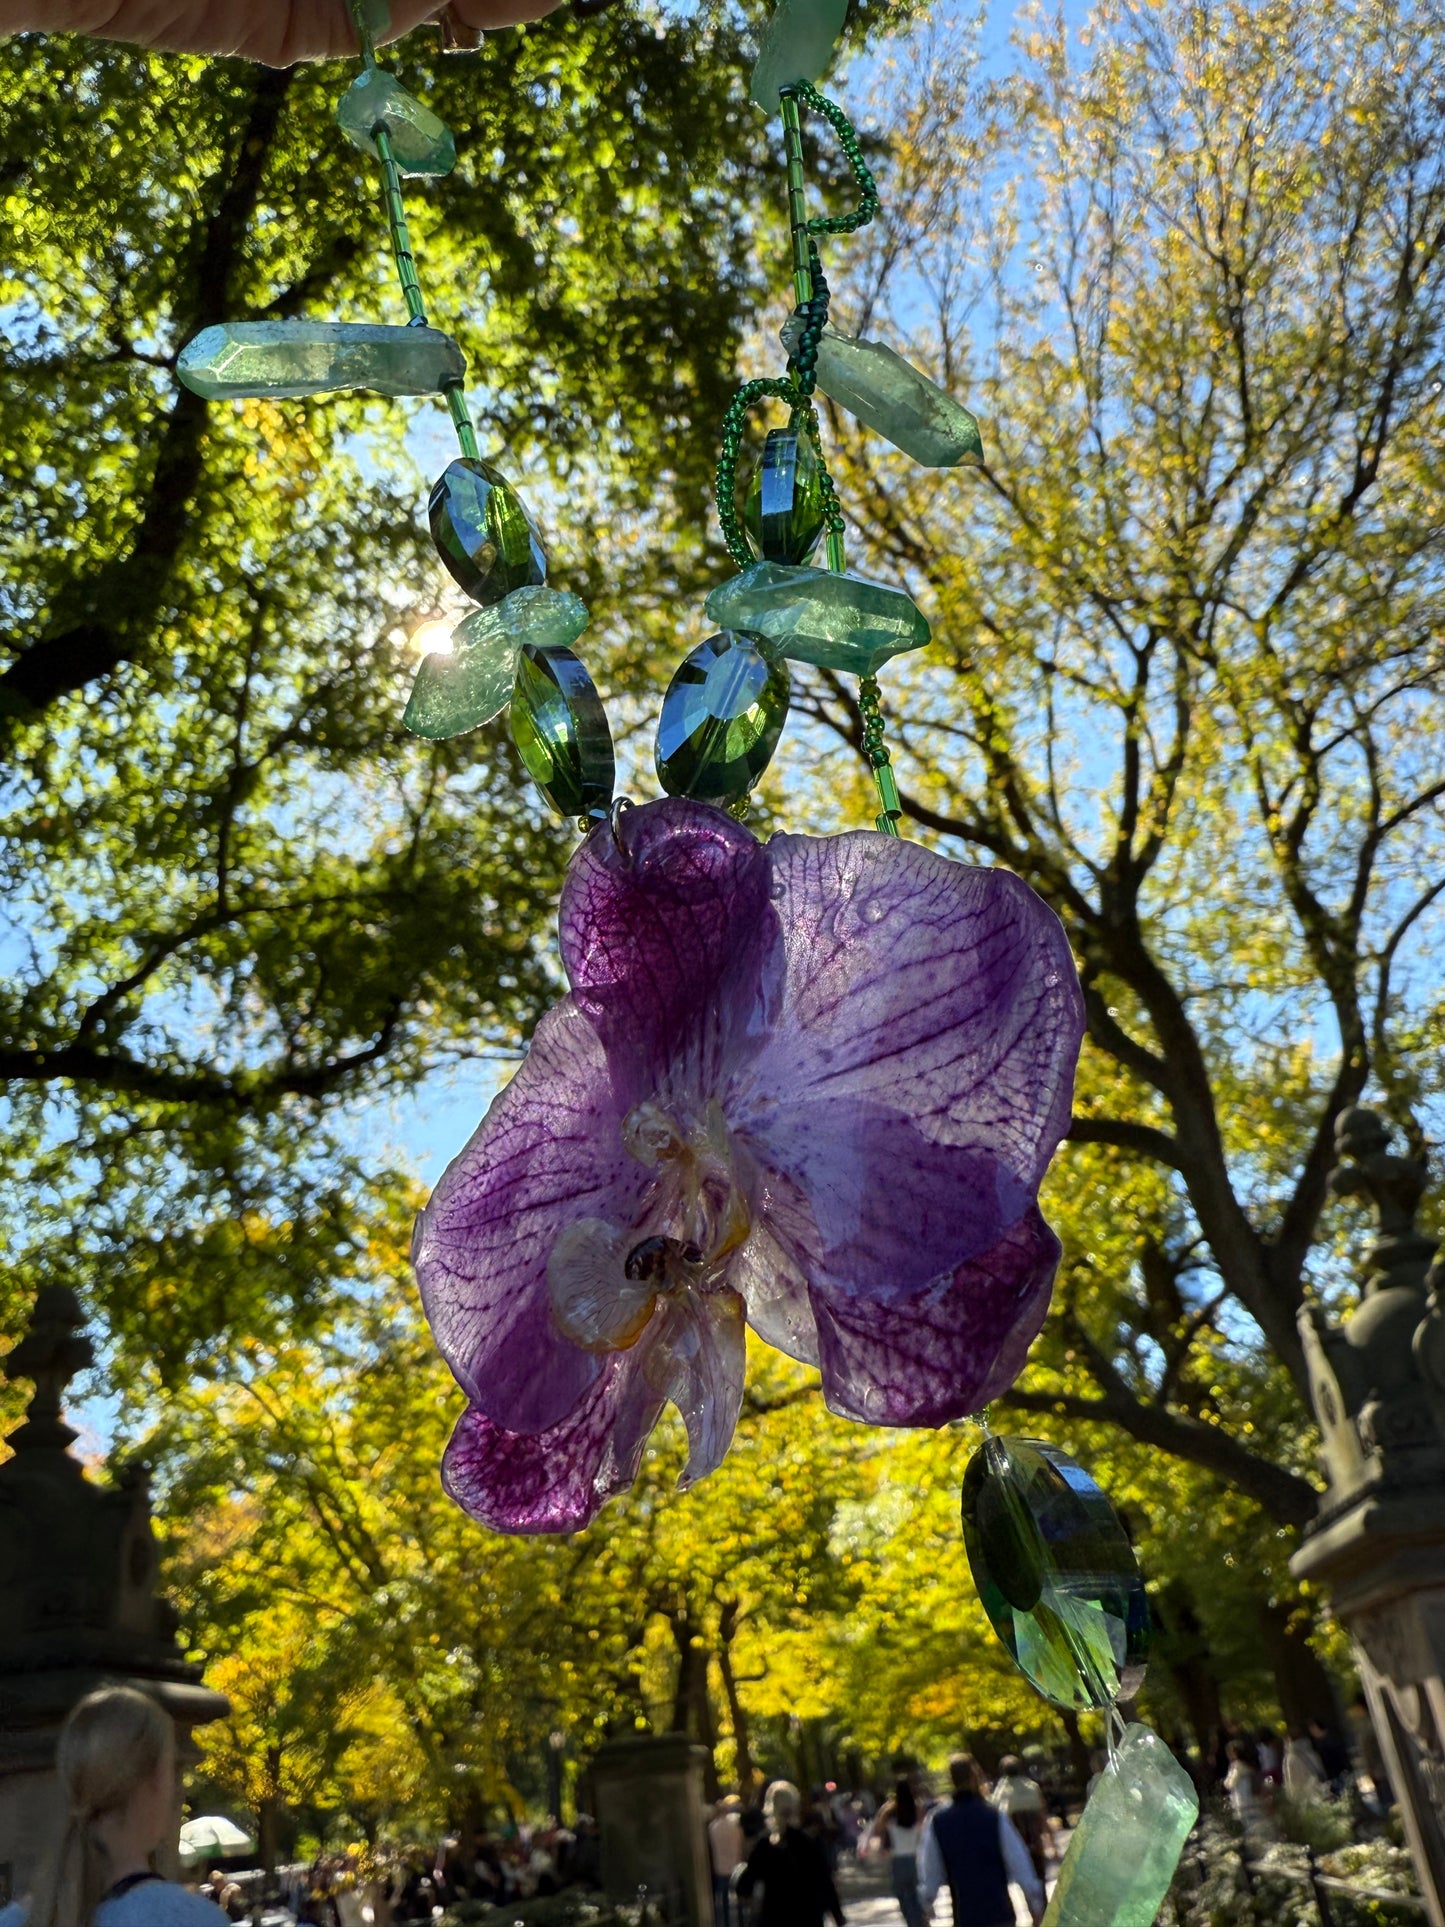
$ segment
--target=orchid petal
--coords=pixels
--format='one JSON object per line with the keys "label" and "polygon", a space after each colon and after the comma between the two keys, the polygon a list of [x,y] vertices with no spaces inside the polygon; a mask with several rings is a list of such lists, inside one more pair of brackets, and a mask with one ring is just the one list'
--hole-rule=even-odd
{"label": "orchid petal", "polygon": [[663,1409],[664,1399],[651,1387],[633,1354],[622,1354],[600,1366],[596,1380],[568,1417],[546,1431],[524,1434],[509,1432],[470,1406],[456,1425],[443,1459],[442,1483],[449,1495],[473,1517],[494,1530],[511,1533],[556,1533],[576,1531],[588,1524],[607,1501],[635,1481],[646,1440]]}
{"label": "orchid petal", "polygon": [[887,1306],[824,1282],[811,1293],[817,1325],[826,1404],[839,1415],[871,1424],[935,1426],[980,1410],[1013,1383],[1045,1318],[1061,1247],[1035,1206],[994,1247],[929,1285],[891,1300]]}
{"label": "orchid petal", "polygon": [[508,1431],[542,1434],[567,1417],[598,1379],[603,1361],[565,1338],[552,1313],[546,1268],[559,1234],[583,1216],[627,1223],[646,1178],[622,1149],[619,1117],[600,1040],[568,999],[540,1020],[526,1060],[492,1105],[474,1137],[448,1167],[418,1222],[412,1256],[426,1313],[442,1353],[474,1407]]}
{"label": "orchid petal", "polygon": [[562,954],[575,1001],[601,1037],[623,1107],[669,1086],[708,1091],[716,1087],[726,1065],[755,1047],[767,1029],[782,953],[778,918],[769,900],[770,870],[765,850],[750,833],[721,812],[679,798],[621,812],[592,832],[571,863],[558,918]]}
{"label": "orchid petal", "polygon": [[690,1453],[679,1483],[684,1489],[720,1466],[731,1444],[742,1399],[746,1373],[746,1329],[742,1301],[732,1290],[687,1295],[658,1306],[659,1333],[649,1348],[646,1367],[649,1382],[678,1408],[688,1434]]}
{"label": "orchid petal", "polygon": [[625,1267],[631,1238],[603,1220],[584,1218],[567,1227],[557,1238],[547,1264],[548,1287],[555,1319],[566,1337],[591,1353],[625,1349],[635,1342],[651,1317],[657,1288],[652,1282],[629,1279]]}

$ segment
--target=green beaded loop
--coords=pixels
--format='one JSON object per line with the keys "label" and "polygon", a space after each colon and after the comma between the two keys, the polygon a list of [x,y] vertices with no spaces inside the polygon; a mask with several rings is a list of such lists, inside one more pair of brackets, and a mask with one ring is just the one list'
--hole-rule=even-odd
{"label": "green beaded loop", "polygon": [[820,93],[810,81],[800,81],[780,90],[783,97],[792,96],[804,102],[827,120],[837,136],[860,192],[859,205],[851,214],[833,217],[813,217],[806,222],[806,231],[812,235],[852,233],[871,222],[882,210],[875,179],[864,157],[858,135],[841,107]]}
{"label": "green beaded loop", "polygon": [[729,554],[741,569],[747,567],[754,559],[737,512],[737,461],[741,445],[742,426],[748,409],[765,396],[786,401],[796,417],[807,405],[799,387],[791,378],[764,378],[750,381],[738,391],[729,407],[722,426],[722,451],[716,468],[715,491],[718,519]]}

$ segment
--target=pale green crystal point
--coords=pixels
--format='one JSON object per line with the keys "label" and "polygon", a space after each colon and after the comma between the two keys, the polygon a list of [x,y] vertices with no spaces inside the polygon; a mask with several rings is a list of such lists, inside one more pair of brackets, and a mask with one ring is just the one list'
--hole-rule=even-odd
{"label": "pale green crystal point", "polygon": [[758,635],[783,657],[861,676],[872,675],[893,656],[927,644],[931,634],[927,620],[907,593],[853,574],[760,561],[713,590],[706,600],[707,615],[721,628]]}
{"label": "pale green crystal point", "polygon": [[465,360],[456,342],[434,328],[301,321],[222,323],[204,329],[185,346],[177,362],[177,376],[190,390],[210,400],[253,397],[292,398],[358,388],[389,396],[435,393],[465,377]]}
{"label": "pale green crystal point", "polygon": [[1134,1724],[1127,1727],[1116,1755],[1096,1782],[1067,1851],[1042,1927],[1153,1927],[1200,1807],[1194,1785],[1162,1740],[1146,1726]]}
{"label": "pale green crystal point", "polygon": [[[939,386],[884,343],[843,335],[826,326],[818,345],[816,387],[865,425],[925,467],[944,467],[982,463],[983,449],[978,421]],[[783,342],[791,353],[802,328],[796,315],[783,330]]]}
{"label": "pale green crystal point", "polygon": [[452,651],[428,654],[419,667],[403,722],[413,734],[440,741],[470,731],[493,719],[511,698],[520,651],[525,644],[567,647],[581,635],[589,620],[586,605],[575,595],[541,586],[516,589],[499,603],[474,611],[452,630]]}
{"label": "pale green crystal point", "polygon": [[353,82],[336,106],[336,119],[347,139],[363,151],[379,159],[374,136],[379,124],[388,134],[396,164],[404,174],[434,176],[448,175],[456,163],[455,139],[445,123],[382,68],[369,67]]}
{"label": "pale green crystal point", "polygon": [[848,0],[780,0],[761,35],[758,57],[751,76],[750,93],[755,103],[771,114],[780,106],[779,88],[800,81],[816,81],[826,70],[846,17]]}

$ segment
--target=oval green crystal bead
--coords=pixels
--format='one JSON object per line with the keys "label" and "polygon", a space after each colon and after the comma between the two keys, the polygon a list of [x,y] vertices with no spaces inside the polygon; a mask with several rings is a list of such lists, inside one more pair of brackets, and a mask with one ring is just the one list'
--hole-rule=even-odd
{"label": "oval green crystal bead", "polygon": [[380,67],[369,67],[352,84],[337,104],[335,118],[350,143],[375,158],[380,158],[374,135],[380,126],[388,135],[396,164],[404,175],[444,176],[453,169],[456,159],[454,135],[442,120]]}
{"label": "oval green crystal bead", "polygon": [[807,435],[787,428],[768,432],[760,462],[755,469],[745,502],[744,523],[759,555],[766,560],[793,565],[805,564],[815,551],[825,528],[824,498],[821,472]]}
{"label": "oval green crystal bead", "polygon": [[527,643],[519,654],[510,714],[511,734],[531,777],[547,802],[565,816],[599,819],[610,809],[615,782],[615,757],[605,709],[588,672],[570,648]]}
{"label": "oval green crystal bead", "polygon": [[1142,1578],[1126,1534],[1106,1496],[1086,1470],[1060,1448],[1041,1440],[990,1436],[970,1462],[962,1486],[962,1517],[965,1546],[978,1593],[993,1627],[1036,1690],[1056,1704],[1074,1710],[1101,1709],[1134,1696],[1143,1681],[1151,1626]]}
{"label": "oval green crystal bead", "polygon": [[436,549],[455,580],[474,600],[490,606],[521,587],[543,584],[546,577],[546,560],[538,532],[516,489],[494,468],[481,459],[460,458],[452,462],[432,488],[427,510]]}
{"label": "oval green crystal bead", "polygon": [[419,666],[402,724],[415,735],[442,741],[484,725],[498,714],[512,694],[519,652],[527,644],[566,647],[580,636],[588,624],[587,606],[577,596],[544,587],[519,588],[499,603],[476,610],[460,622],[451,634],[451,650],[429,653]]}
{"label": "oval green crystal bead", "polygon": [[664,698],[656,739],[655,762],[659,779],[666,793],[724,805],[744,799],[770,762],[784,726],[790,701],[790,678],[785,664],[764,654],[753,636],[725,630],[698,645],[680,665]]}
{"label": "oval green crystal bead", "polygon": [[722,627],[743,630],[758,637],[777,655],[861,676],[872,675],[893,656],[926,644],[932,635],[927,620],[907,593],[849,572],[786,565],[765,560],[755,563],[712,591],[705,602],[708,615]]}

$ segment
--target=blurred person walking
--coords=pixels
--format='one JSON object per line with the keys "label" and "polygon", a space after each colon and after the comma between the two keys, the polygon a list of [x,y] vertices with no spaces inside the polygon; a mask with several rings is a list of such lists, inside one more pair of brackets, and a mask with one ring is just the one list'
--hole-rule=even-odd
{"label": "blurred person walking", "polygon": [[919,1897],[925,1912],[930,1912],[940,1888],[949,1886],[955,1927],[1014,1927],[1015,1917],[1010,1882],[1022,1888],[1035,1927],[1043,1920],[1045,1890],[1022,1839],[1008,1816],[990,1807],[981,1794],[982,1774],[971,1755],[956,1755],[948,1762],[953,1795],[949,1803],[934,1810],[924,1832],[920,1857]]}
{"label": "blurred person walking", "polygon": [[129,1687],[106,1687],[88,1695],[71,1712],[60,1735],[55,1766],[67,1811],[59,1846],[30,1899],[0,1909],[0,1927],[222,1927],[228,1916],[206,1899],[160,1877],[151,1866],[152,1856],[177,1833],[179,1807],[173,1722],[153,1699]]}
{"label": "blurred person walking", "polygon": [[1000,1761],[999,1776],[990,1795],[990,1804],[999,1812],[1009,1817],[1028,1851],[1038,1877],[1042,1881],[1046,1874],[1048,1829],[1044,1794],[1039,1784],[1027,1774],[1019,1757],[1009,1754]]}
{"label": "blurred person walking", "polygon": [[913,1786],[907,1778],[900,1778],[891,1797],[880,1810],[867,1837],[885,1846],[891,1855],[891,1890],[898,1903],[906,1927],[926,1927],[926,1916],[918,1891],[918,1856],[922,1831],[922,1820]]}
{"label": "blurred person walking", "polygon": [[731,1893],[733,1874],[748,1858],[741,1820],[742,1801],[738,1795],[728,1795],[720,1801],[707,1829],[711,1864],[715,1927],[731,1927],[734,1912]]}
{"label": "blurred person walking", "polygon": [[769,1788],[763,1808],[769,1831],[756,1843],[736,1880],[735,1892],[746,1901],[760,1885],[763,1895],[755,1927],[824,1927],[825,1915],[842,1927],[846,1919],[823,1848],[800,1828],[801,1796],[794,1785],[779,1781]]}

